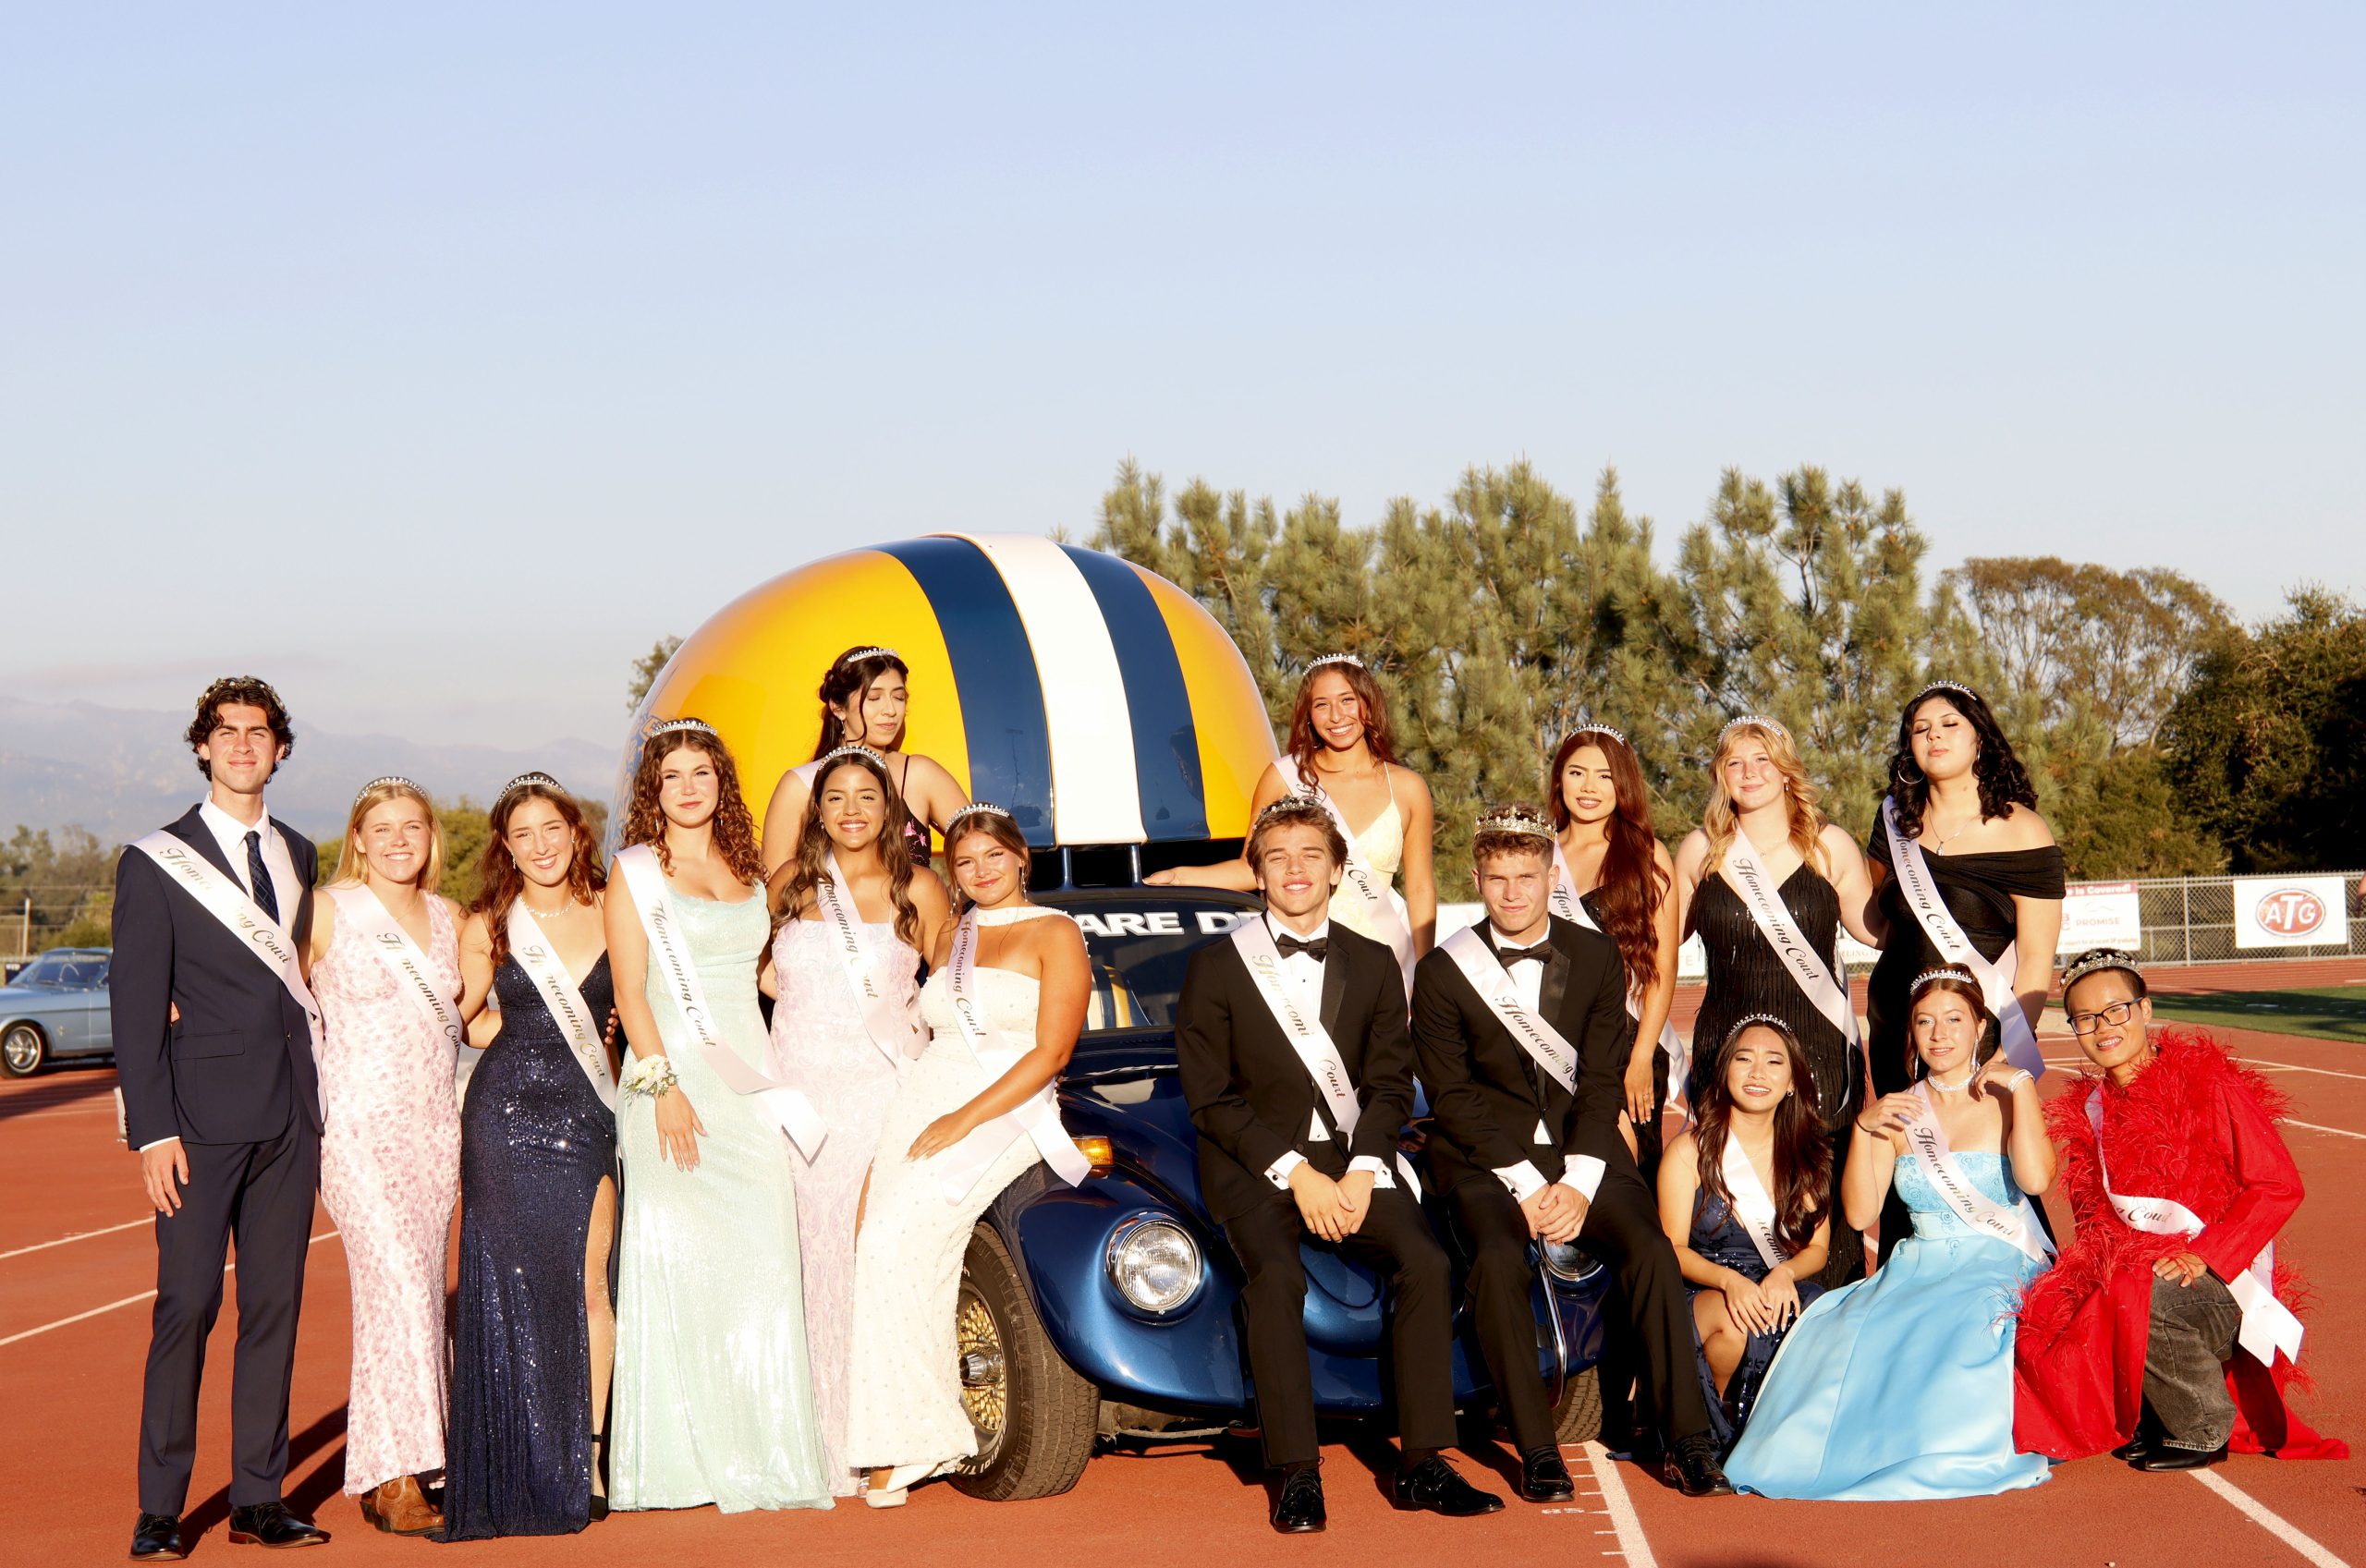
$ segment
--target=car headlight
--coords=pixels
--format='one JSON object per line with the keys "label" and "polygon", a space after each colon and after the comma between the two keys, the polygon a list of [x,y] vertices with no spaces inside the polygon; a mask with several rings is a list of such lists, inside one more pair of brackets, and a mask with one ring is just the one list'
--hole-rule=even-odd
{"label": "car headlight", "polygon": [[1106,1264],[1110,1280],[1127,1302],[1144,1311],[1164,1314],[1178,1309],[1197,1294],[1205,1274],[1200,1247],[1188,1231],[1169,1219],[1147,1215],[1125,1221],[1112,1235],[1107,1250]]}
{"label": "car headlight", "polygon": [[1580,1248],[1569,1243],[1539,1241],[1544,1269],[1555,1279],[1571,1283],[1580,1282],[1596,1271],[1600,1265]]}

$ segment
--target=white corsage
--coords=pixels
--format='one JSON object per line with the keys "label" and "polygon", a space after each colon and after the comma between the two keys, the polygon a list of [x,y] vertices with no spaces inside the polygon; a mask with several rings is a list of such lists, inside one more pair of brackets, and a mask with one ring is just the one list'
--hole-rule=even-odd
{"label": "white corsage", "polygon": [[656,1099],[676,1087],[677,1076],[667,1055],[659,1054],[648,1056],[635,1056],[620,1080],[619,1092],[623,1094],[641,1093]]}

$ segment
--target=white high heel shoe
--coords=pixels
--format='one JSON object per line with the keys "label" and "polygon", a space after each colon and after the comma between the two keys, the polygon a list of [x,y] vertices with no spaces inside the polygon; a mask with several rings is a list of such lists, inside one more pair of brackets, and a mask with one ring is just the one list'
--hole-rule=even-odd
{"label": "white high heel shoe", "polygon": [[867,1506],[883,1509],[903,1506],[909,1500],[909,1488],[934,1473],[934,1467],[923,1465],[903,1465],[892,1468],[884,1486],[875,1481],[868,1481],[863,1495]]}

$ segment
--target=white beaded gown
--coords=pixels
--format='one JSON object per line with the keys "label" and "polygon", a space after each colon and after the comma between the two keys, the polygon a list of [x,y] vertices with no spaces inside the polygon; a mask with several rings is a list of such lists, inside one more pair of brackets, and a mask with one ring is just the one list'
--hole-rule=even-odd
{"label": "white beaded gown", "polygon": [[[956,1314],[963,1257],[975,1222],[1006,1186],[1042,1158],[1029,1136],[1018,1135],[958,1201],[947,1200],[932,1163],[906,1159],[910,1144],[931,1122],[968,1102],[994,1081],[971,1055],[954,1016],[948,976],[940,969],[921,991],[921,1016],[933,1033],[926,1051],[905,1076],[883,1128],[856,1256],[847,1460],[857,1468],[910,1467],[925,1474],[946,1470],[976,1453],[976,1436],[961,1404],[956,1359]],[[1007,1041],[1024,1047],[1035,1039],[1039,982],[1012,971],[980,966],[974,973],[986,1016]],[[1028,906],[978,916],[988,927],[1059,912]]]}
{"label": "white beaded gown", "polygon": [[[695,1168],[684,1172],[661,1154],[650,1096],[623,1094],[616,1111],[622,1172],[616,1356],[613,1395],[610,1498],[617,1509],[681,1508],[713,1503],[721,1512],[830,1505],[802,1313],[797,1205],[787,1137],[751,1101],[731,1091],[702,1058],[652,963],[645,992],[679,1084],[705,1127]],[[771,921],[760,889],[737,904],[700,899],[669,883],[669,893],[721,1039],[751,1066],[769,1067],[770,1047],[758,1003],[757,966]]]}
{"label": "white beaded gown", "polygon": [[[858,1476],[845,1458],[850,1340],[853,1320],[856,1221],[863,1186],[909,1057],[899,1066],[872,1039],[830,930],[824,922],[799,919],[784,923],[773,944],[778,999],[774,1010],[771,1046],[775,1076],[797,1087],[813,1102],[830,1134],[810,1162],[793,1147],[807,1340],[828,1482],[835,1496],[853,1495]],[[917,1013],[920,954],[896,938],[893,921],[863,923],[880,991],[906,1016]]]}

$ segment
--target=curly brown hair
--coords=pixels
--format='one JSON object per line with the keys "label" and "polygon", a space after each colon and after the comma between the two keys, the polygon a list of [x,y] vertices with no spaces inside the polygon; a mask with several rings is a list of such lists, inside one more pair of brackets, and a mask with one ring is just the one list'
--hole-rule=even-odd
{"label": "curly brown hair", "polygon": [[709,730],[682,728],[645,742],[635,773],[621,840],[623,846],[645,844],[652,847],[665,871],[673,869],[665,839],[666,821],[657,796],[664,763],[672,755],[685,749],[701,752],[714,762],[720,796],[711,821],[713,851],[737,878],[749,883],[762,883],[763,876],[755,824],[743,795],[735,760],[720,736]]}
{"label": "curly brown hair", "polygon": [[1363,738],[1374,760],[1384,764],[1403,765],[1395,747],[1393,728],[1385,698],[1371,673],[1361,663],[1335,661],[1310,668],[1302,677],[1293,704],[1286,750],[1302,778],[1310,782],[1315,778],[1314,760],[1326,747],[1315,730],[1312,715],[1312,687],[1317,676],[1334,673],[1344,679],[1360,703],[1364,727]]}
{"label": "curly brown hair", "polygon": [[887,875],[896,938],[916,951],[924,951],[920,915],[909,893],[914,869],[905,828],[909,813],[882,760],[868,752],[847,755],[815,776],[800,828],[792,873],[782,884],[772,904],[775,930],[817,900],[819,884],[832,879],[829,866],[835,845],[823,817],[823,796],[830,778],[846,768],[857,768],[878,781],[887,806],[886,816],[874,845]]}
{"label": "curly brown hair", "polygon": [[[185,733],[185,740],[193,752],[209,740],[221,721],[219,709],[226,704],[250,705],[262,710],[278,748],[291,755],[295,737],[287,711],[271,685],[255,676],[227,676],[214,680],[198,699],[194,714]],[[211,781],[210,764],[202,757],[195,759],[199,772]]]}
{"label": "curly brown hair", "polygon": [[606,878],[599,864],[597,845],[579,806],[567,791],[539,782],[513,784],[494,803],[489,817],[490,835],[479,853],[480,891],[470,909],[483,917],[491,944],[492,962],[496,968],[508,954],[507,920],[512,905],[521,895],[526,880],[506,844],[506,833],[516,811],[531,799],[550,802],[569,828],[573,848],[567,873],[567,888],[574,901],[588,904],[604,888]]}

